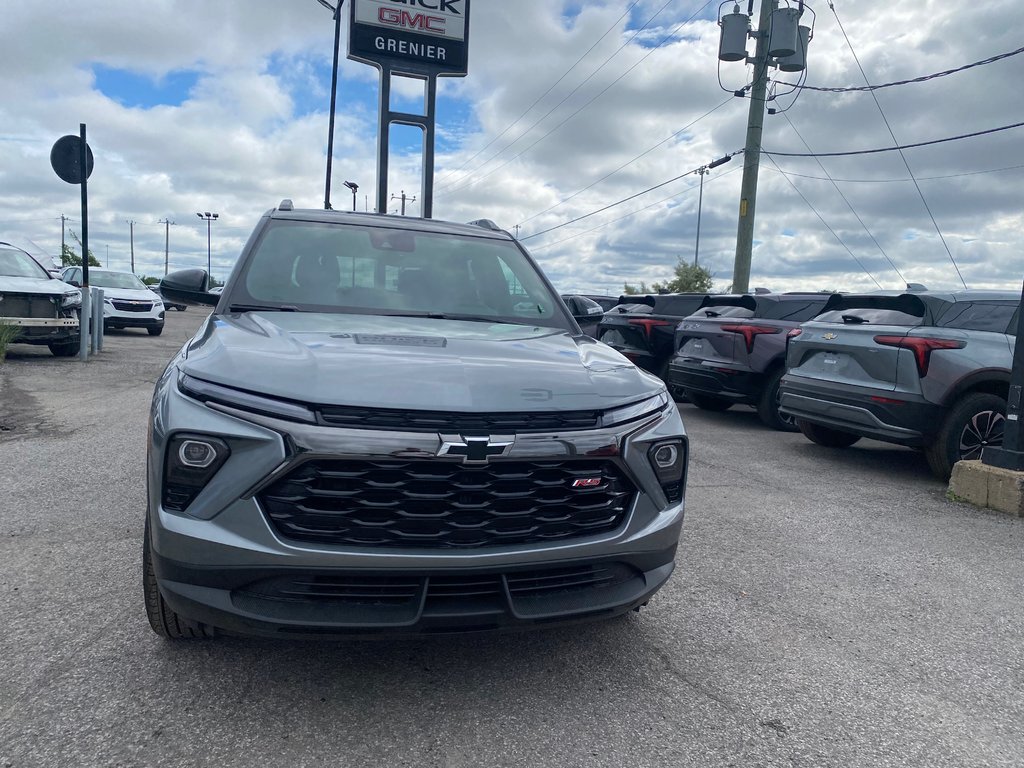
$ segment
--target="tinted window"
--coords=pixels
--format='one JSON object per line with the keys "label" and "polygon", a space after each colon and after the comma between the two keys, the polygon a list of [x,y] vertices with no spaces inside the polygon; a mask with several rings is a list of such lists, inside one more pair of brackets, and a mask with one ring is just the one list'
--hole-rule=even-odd
{"label": "tinted window", "polygon": [[[813,318],[815,321],[822,322],[906,326],[916,326],[921,324],[923,317],[896,310],[862,307],[830,311]],[[847,321],[844,316],[857,319]]]}
{"label": "tinted window", "polygon": [[969,330],[989,331],[1005,333],[1018,305],[1016,302],[957,302],[939,319],[938,326]]}
{"label": "tinted window", "polygon": [[294,307],[311,311],[372,314],[441,314],[457,319],[460,315],[566,328],[566,320],[560,298],[548,290],[535,268],[511,241],[454,234],[324,223],[273,221],[253,250],[231,292],[230,303]]}
{"label": "tinted window", "polygon": [[701,319],[725,317],[740,318],[749,318],[754,316],[754,310],[745,307],[724,305],[722,306],[711,306],[703,308],[689,316],[696,319]]}
{"label": "tinted window", "polygon": [[49,279],[50,275],[34,260],[24,252],[9,248],[0,248],[0,276],[33,278],[40,279]]}
{"label": "tinted window", "polygon": [[114,272],[110,272],[94,269],[90,271],[90,284],[95,287],[102,287],[120,289],[144,290],[148,287],[136,276],[130,273]]}
{"label": "tinted window", "polygon": [[828,297],[823,297],[819,299],[795,300],[786,300],[774,302],[761,302],[760,311],[756,316],[770,319],[797,322],[803,322],[811,319],[820,313]]}

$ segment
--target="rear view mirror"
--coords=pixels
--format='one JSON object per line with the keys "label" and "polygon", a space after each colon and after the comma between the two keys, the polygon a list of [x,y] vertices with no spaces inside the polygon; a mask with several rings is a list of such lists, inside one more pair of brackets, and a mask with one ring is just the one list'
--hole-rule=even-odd
{"label": "rear view mirror", "polygon": [[160,294],[172,302],[184,304],[214,306],[220,301],[220,295],[209,293],[209,275],[204,269],[192,268],[171,273],[164,277],[160,284]]}

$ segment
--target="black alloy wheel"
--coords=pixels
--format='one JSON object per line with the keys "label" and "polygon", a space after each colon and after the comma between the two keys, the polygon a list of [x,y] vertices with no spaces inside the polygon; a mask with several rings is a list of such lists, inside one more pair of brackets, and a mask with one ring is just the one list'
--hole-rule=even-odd
{"label": "black alloy wheel", "polygon": [[967,395],[957,402],[949,412],[934,440],[926,446],[925,453],[932,472],[938,479],[947,480],[951,474],[953,467],[960,460],[979,460],[986,446],[1002,446],[1005,423],[1006,401],[995,394],[975,392]]}

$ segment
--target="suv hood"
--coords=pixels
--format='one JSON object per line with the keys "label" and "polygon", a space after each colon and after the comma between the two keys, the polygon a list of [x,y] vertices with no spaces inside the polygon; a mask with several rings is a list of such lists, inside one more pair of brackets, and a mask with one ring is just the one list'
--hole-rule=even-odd
{"label": "suv hood", "polygon": [[360,315],[256,312],[238,315],[212,315],[198,336],[188,346],[179,367],[187,374],[214,383],[304,403],[421,410],[454,410],[482,412],[549,411],[607,409],[653,396],[665,388],[660,380],[643,372],[608,346],[552,328],[464,321]]}
{"label": "suv hood", "polygon": [[79,290],[73,286],[56,279],[51,279],[24,277],[0,276],[0,293],[6,292],[15,293],[33,293],[59,296]]}

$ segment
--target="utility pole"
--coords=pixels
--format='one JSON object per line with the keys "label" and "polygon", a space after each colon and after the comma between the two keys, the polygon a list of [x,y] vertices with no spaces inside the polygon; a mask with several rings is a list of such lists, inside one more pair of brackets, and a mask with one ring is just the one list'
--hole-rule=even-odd
{"label": "utility pole", "polygon": [[130,259],[131,271],[134,275],[135,269],[134,246],[134,226],[136,222],[133,220],[127,220],[130,226]]}
{"label": "utility pole", "polygon": [[169,267],[169,226],[176,225],[176,223],[166,218],[157,222],[165,224],[165,277],[168,273]]}
{"label": "utility pole", "polygon": [[62,226],[61,243],[61,249],[60,253],[62,266],[64,262],[65,246],[65,222],[67,221],[67,217],[62,213],[60,217]]}
{"label": "utility pole", "polygon": [[521,228],[521,224],[516,224],[515,226],[514,224],[515,235],[515,239],[518,240],[519,238],[519,233]]}
{"label": "utility pole", "polygon": [[759,166],[769,67],[769,34],[771,26],[772,12],[777,8],[777,0],[761,0],[758,28],[753,34],[756,38],[756,49],[753,61],[754,73],[751,90],[744,158],[744,168],[743,172],[732,289],[734,293],[746,293],[749,288]]}
{"label": "utility pole", "polygon": [[406,211],[406,206],[407,200],[409,203],[416,202],[416,197],[407,198],[407,197],[403,189],[400,196],[400,197],[393,194],[391,198],[392,200],[399,199],[401,200],[401,215],[405,217]]}
{"label": "utility pole", "polygon": [[109,267],[109,244],[105,245],[105,253],[104,268]]}

